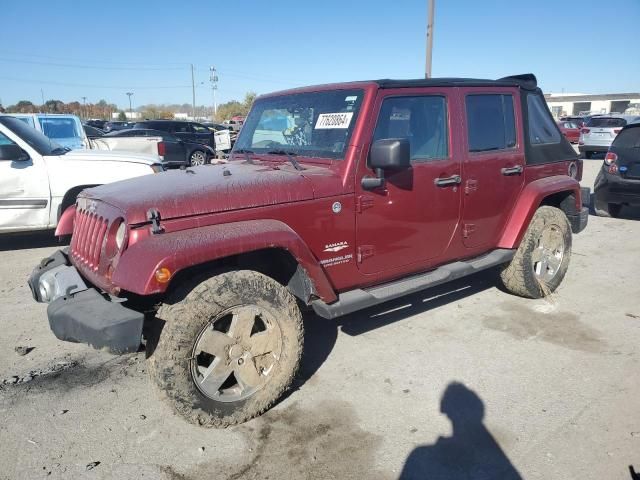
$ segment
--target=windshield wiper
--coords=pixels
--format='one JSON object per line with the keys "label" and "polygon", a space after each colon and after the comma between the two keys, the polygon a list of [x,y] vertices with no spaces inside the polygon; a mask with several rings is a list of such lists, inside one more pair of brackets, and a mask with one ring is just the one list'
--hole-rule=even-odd
{"label": "windshield wiper", "polygon": [[246,162],[252,165],[256,165],[256,164],[248,155],[256,153],[251,150],[247,149],[239,149],[233,151],[234,154],[238,153],[239,154],[244,154],[244,159],[245,157]]}
{"label": "windshield wiper", "polygon": [[281,155],[286,155],[288,159],[295,169],[299,171],[304,170],[304,169],[296,159],[295,160],[296,153],[285,150],[274,150],[267,152],[268,154]]}
{"label": "windshield wiper", "polygon": [[52,150],[51,149],[51,154],[56,155],[63,155],[70,151],[71,151],[71,149],[67,147],[57,147]]}

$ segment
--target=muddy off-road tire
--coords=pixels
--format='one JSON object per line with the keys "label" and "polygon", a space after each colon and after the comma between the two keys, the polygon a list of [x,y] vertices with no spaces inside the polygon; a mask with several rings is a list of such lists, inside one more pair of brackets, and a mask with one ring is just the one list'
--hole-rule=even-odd
{"label": "muddy off-road tire", "polygon": [[502,269],[500,276],[502,283],[507,290],[517,295],[529,298],[541,298],[553,293],[562,281],[567,271],[571,254],[572,237],[570,225],[566,216],[560,209],[548,206],[542,206],[537,210],[532,219],[521,243],[512,261]]}
{"label": "muddy off-road tire", "polygon": [[271,278],[254,271],[241,270],[224,273],[204,280],[187,293],[176,290],[175,298],[160,306],[156,316],[166,322],[150,361],[149,373],[154,382],[176,411],[189,421],[202,426],[221,428],[244,422],[264,412],[290,387],[299,366],[303,348],[303,328],[302,317],[295,299],[286,288]]}

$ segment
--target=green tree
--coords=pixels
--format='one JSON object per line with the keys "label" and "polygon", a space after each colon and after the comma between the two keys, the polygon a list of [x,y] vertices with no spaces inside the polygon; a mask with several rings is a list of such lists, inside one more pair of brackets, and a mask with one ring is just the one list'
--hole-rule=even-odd
{"label": "green tree", "polygon": [[127,117],[124,111],[120,111],[118,115],[118,121],[127,121]]}

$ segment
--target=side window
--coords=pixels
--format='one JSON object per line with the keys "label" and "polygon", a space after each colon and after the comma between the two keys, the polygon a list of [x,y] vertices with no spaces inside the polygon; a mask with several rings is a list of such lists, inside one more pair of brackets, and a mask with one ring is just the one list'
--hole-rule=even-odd
{"label": "side window", "polygon": [[8,145],[12,145],[16,143],[14,142],[1,132],[0,133],[0,146]]}
{"label": "side window", "polygon": [[547,106],[539,95],[529,94],[527,97],[527,102],[529,126],[529,139],[532,145],[558,143],[561,141],[561,135],[548,112]]}
{"label": "side window", "polygon": [[479,152],[509,149],[515,147],[516,141],[515,121],[512,95],[498,94],[475,94],[467,96],[465,100],[466,106],[468,142],[470,152]]}
{"label": "side window", "polygon": [[188,123],[184,122],[180,122],[175,124],[171,127],[170,132],[175,133],[189,133],[189,127]]}
{"label": "side window", "polygon": [[424,161],[447,158],[449,154],[448,129],[448,118],[446,98],[442,96],[429,96],[399,97],[388,98],[383,101],[373,137],[373,141],[386,138],[407,138],[410,142],[410,148],[411,160]]}
{"label": "side window", "polygon": [[207,133],[211,133],[211,131],[207,128],[201,125],[193,123],[191,126],[194,132],[200,134]]}

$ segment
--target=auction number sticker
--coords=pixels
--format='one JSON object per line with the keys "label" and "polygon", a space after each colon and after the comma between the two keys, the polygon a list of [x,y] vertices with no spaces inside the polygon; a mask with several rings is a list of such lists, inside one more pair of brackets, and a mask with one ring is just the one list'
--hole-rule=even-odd
{"label": "auction number sticker", "polygon": [[319,115],[314,129],[345,129],[349,127],[351,120],[353,116],[353,112],[346,112],[342,113],[324,113]]}

